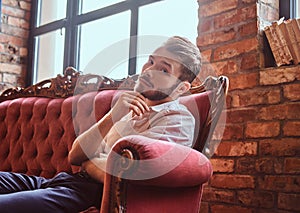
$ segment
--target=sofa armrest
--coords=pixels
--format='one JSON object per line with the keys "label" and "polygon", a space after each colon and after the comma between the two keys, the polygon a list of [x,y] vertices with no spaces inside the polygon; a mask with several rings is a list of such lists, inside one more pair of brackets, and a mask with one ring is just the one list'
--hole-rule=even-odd
{"label": "sofa armrest", "polygon": [[168,187],[184,187],[200,185],[208,181],[212,174],[212,167],[210,161],[201,153],[193,149],[178,144],[152,139],[145,137],[135,135],[137,136],[129,136],[122,138],[116,143],[111,152],[108,159],[107,171],[114,176],[139,184]]}
{"label": "sofa armrest", "polygon": [[[151,139],[141,136],[127,136],[119,140],[113,147],[109,155],[106,167],[107,171],[105,178],[101,209],[101,213],[110,212],[119,212],[120,210],[128,208],[128,200],[132,193],[136,196],[141,196],[147,200],[144,195],[149,194],[149,199],[157,198],[159,199],[152,202],[155,203],[161,198],[172,197],[171,201],[176,202],[182,200],[181,193],[174,193],[178,187],[182,190],[190,190],[189,193],[182,193],[190,199],[195,201],[191,208],[198,208],[199,202],[202,192],[202,185],[209,180],[212,174],[212,167],[210,161],[201,153],[191,148],[173,143]],[[140,187],[149,189],[140,194],[133,192],[129,193],[128,189],[139,189]],[[153,189],[157,194],[153,195],[150,189]],[[148,212],[157,212],[150,209]],[[190,198],[188,195],[193,194]],[[151,203],[148,199],[147,203]],[[167,201],[165,205],[169,205]]]}

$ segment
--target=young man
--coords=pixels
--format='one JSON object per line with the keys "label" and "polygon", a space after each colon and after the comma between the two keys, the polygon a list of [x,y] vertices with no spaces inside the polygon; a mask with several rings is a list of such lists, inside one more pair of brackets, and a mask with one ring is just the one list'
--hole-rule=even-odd
{"label": "young man", "polygon": [[85,132],[77,137],[69,154],[70,163],[82,166],[82,172],[75,174],[60,173],[52,179],[46,179],[39,177],[31,177],[21,174],[0,172],[0,212],[16,212],[20,211],[37,212],[76,212],[84,210],[93,205],[99,206],[101,189],[101,184],[104,180],[106,157],[117,140],[124,136],[131,135],[143,135],[147,137],[181,144],[188,146],[192,146],[194,131],[194,118],[186,108],[178,102],[177,98],[190,89],[191,83],[200,71],[201,61],[200,53],[197,47],[189,41],[181,37],[176,36],[169,39],[149,56],[149,60],[144,66],[133,91],[123,93],[107,115]]}

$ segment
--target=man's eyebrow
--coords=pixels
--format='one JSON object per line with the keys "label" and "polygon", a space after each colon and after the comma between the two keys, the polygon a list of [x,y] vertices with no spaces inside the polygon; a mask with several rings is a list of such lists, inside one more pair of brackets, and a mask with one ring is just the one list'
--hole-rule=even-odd
{"label": "man's eyebrow", "polygon": [[[162,63],[167,66],[171,69],[172,69],[172,65],[166,61],[165,60],[161,60],[161,64]],[[149,58],[151,58],[155,59],[155,56],[154,55],[150,55]],[[162,57],[164,58],[163,55]]]}

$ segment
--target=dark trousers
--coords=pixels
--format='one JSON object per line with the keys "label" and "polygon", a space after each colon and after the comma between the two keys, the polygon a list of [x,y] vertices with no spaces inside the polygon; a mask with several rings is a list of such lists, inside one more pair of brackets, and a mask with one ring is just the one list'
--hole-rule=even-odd
{"label": "dark trousers", "polygon": [[95,206],[98,208],[100,205],[102,195],[103,185],[94,181],[86,175],[80,173],[74,174],[60,173],[50,180],[42,177],[28,176],[23,174],[4,172],[0,172],[0,213],[16,213],[20,212],[41,213],[76,213],[84,210],[91,206]]}

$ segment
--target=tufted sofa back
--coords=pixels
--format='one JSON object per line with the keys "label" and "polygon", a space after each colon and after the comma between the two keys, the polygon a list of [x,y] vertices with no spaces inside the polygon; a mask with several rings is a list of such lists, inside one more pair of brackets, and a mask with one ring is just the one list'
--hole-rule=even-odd
{"label": "tufted sofa back", "polygon": [[39,175],[45,177],[52,177],[60,171],[75,172],[80,168],[71,166],[68,161],[68,153],[76,136],[92,125],[95,121],[100,119],[110,108],[113,97],[116,91],[110,90],[111,91],[93,92],[66,98],[58,98],[58,99],[35,97],[20,98],[12,100],[8,100],[0,103],[0,171],[10,171],[30,174],[31,175]]}

